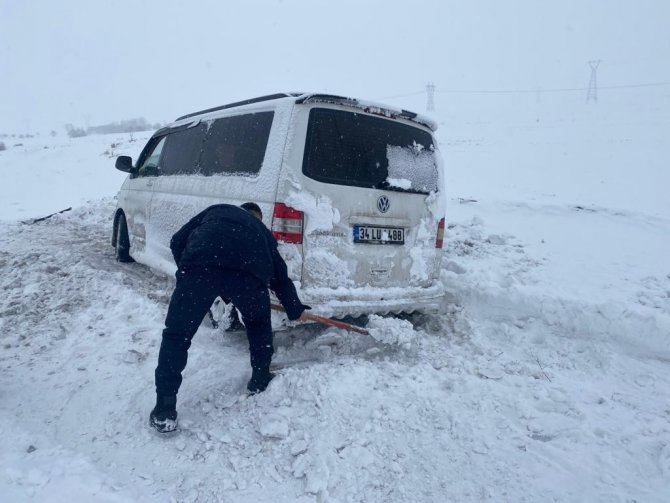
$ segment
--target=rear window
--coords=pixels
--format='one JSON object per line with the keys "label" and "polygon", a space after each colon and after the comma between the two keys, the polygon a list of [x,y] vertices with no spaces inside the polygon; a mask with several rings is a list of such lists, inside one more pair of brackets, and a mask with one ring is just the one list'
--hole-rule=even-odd
{"label": "rear window", "polygon": [[438,176],[432,135],[423,130],[388,119],[373,117],[366,114],[314,107],[310,112],[303,166],[303,172],[306,176],[322,182],[344,185],[411,192],[426,194],[437,190]]}

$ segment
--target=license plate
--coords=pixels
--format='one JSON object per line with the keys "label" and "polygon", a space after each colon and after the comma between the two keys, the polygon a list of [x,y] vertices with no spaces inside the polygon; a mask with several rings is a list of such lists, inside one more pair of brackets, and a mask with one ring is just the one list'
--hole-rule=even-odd
{"label": "license plate", "polygon": [[404,244],[405,229],[401,228],[354,225],[353,229],[354,243],[390,244]]}

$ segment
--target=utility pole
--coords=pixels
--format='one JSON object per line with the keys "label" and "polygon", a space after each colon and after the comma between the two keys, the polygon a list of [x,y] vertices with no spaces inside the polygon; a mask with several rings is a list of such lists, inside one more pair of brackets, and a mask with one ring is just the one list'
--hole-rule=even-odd
{"label": "utility pole", "polygon": [[434,99],[435,85],[431,83],[430,83],[426,85],[427,98],[427,102],[426,109],[429,112],[433,112],[435,109],[434,103]]}
{"label": "utility pole", "polygon": [[597,102],[597,70],[601,60],[592,60],[588,62],[591,68],[591,71],[589,83],[586,99],[586,103],[589,103],[591,101]]}

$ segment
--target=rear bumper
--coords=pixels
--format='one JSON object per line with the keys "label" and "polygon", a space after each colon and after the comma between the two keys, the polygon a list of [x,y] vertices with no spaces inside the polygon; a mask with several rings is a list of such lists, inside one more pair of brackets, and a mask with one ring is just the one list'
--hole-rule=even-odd
{"label": "rear bumper", "polygon": [[438,282],[430,287],[378,288],[371,287],[359,288],[345,288],[331,289],[325,288],[303,289],[299,290],[299,296],[303,302],[313,307],[314,311],[321,315],[332,317],[359,316],[367,314],[410,313],[416,311],[428,313],[438,311],[445,294],[445,289],[442,283]]}

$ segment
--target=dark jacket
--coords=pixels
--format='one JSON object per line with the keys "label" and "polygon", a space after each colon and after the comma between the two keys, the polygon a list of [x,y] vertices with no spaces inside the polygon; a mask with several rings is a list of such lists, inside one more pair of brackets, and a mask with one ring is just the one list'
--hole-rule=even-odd
{"label": "dark jacket", "polygon": [[292,281],[288,276],[286,264],[278,252],[276,239],[263,223],[248,211],[236,206],[224,204],[209,207],[194,217],[179,230],[171,239],[170,247],[177,266],[188,270],[188,266],[200,266],[239,270],[252,274],[275,293],[286,310],[289,319],[297,319],[305,308],[299,299]]}

